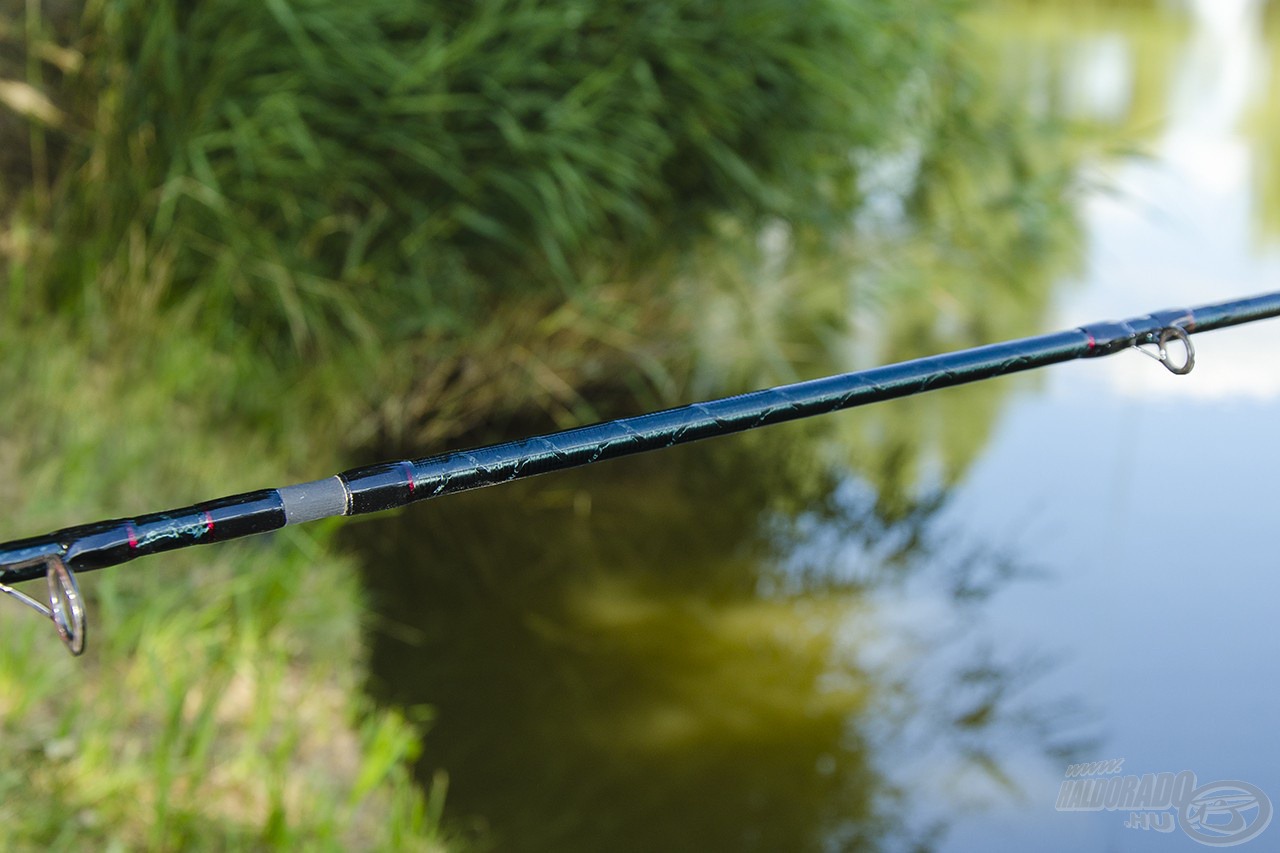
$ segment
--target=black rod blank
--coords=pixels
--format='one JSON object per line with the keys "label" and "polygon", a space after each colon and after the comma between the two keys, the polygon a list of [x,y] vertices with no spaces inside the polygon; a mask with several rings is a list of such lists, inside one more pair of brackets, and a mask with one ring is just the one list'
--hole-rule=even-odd
{"label": "black rod blank", "polygon": [[[73,527],[42,536],[0,545],[0,585],[44,577],[48,560],[59,560],[75,572],[99,569],[158,552],[246,536],[324,517],[376,512],[435,497],[662,448],[1078,359],[1104,356],[1139,345],[1157,344],[1161,359],[1173,372],[1186,372],[1193,361],[1189,334],[1280,316],[1280,291],[1251,298],[1147,315],[1120,322],[1107,322],[797,383],[485,447],[352,469],[324,480],[227,497],[176,510]],[[1185,344],[1187,360],[1179,368],[1166,356],[1165,345],[1174,338]]]}

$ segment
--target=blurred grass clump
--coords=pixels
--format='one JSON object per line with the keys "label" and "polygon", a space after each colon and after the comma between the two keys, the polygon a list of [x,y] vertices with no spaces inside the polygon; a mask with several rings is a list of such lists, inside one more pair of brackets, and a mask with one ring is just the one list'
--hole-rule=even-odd
{"label": "blurred grass clump", "polygon": [[[934,0],[804,0],[620,2],[493,0],[460,6],[435,0],[155,3],[97,0],[26,15],[26,40],[57,45],[57,64],[27,51],[22,83],[46,100],[49,122],[28,110],[34,188],[10,232],[9,312],[32,320],[54,312],[73,321],[74,332],[114,351],[163,330],[200,337],[231,360],[236,382],[207,382],[220,411],[268,430],[285,391],[304,411],[324,411],[347,446],[360,446],[407,423],[437,420],[431,439],[451,432],[438,413],[442,391],[478,394],[514,411],[534,387],[544,407],[574,408],[555,353],[572,349],[633,361],[637,346],[616,352],[645,312],[611,299],[602,340],[561,325],[554,353],[541,345],[549,331],[523,322],[569,300],[591,325],[604,283],[660,289],[665,263],[729,223],[750,227],[770,219],[839,228],[859,202],[857,153],[876,150],[904,134],[914,87],[950,33],[945,3]],[[475,338],[505,311],[524,337],[501,336],[505,362],[524,360],[528,369],[475,379]],[[606,362],[587,358],[583,366],[595,377],[609,373]]]}
{"label": "blurred grass clump", "polygon": [[[845,231],[864,203],[867,165],[879,155],[936,144],[957,102],[956,32],[947,0],[652,0],[484,0],[464,5],[433,0],[203,0],[0,0],[0,500],[0,538],[318,476],[357,461],[354,450],[376,444],[444,442],[528,416],[563,423],[670,392],[672,366],[691,356],[677,282],[710,250],[778,224],[816,239]],[[437,827],[445,780],[423,790],[411,780],[419,710],[371,709],[362,697],[364,602],[353,560],[335,552],[324,526],[83,577],[94,631],[86,659],[71,662],[31,615],[0,608],[7,646],[0,660],[0,838],[15,846],[427,848],[444,844]],[[980,146],[1001,121],[990,117],[967,137]]]}
{"label": "blurred grass clump", "polygon": [[35,307],[82,315],[90,323],[155,306],[225,338],[255,334],[262,356],[278,361],[360,341],[374,344],[440,330],[467,333],[499,300],[517,292],[579,287],[595,266],[649,261],[655,253],[703,235],[720,219],[835,219],[851,210],[857,189],[852,149],[875,145],[892,131],[894,110],[931,34],[928,4],[761,0],[728,4],[695,0],[656,3],[506,0],[460,5],[432,0],[162,3],[97,0],[70,27],[80,60],[52,99],[68,128],[52,213],[53,232],[30,262]]}

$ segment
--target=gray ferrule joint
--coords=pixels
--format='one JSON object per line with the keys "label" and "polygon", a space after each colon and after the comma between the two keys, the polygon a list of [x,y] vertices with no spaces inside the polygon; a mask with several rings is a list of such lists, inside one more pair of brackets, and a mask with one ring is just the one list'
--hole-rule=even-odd
{"label": "gray ferrule joint", "polygon": [[340,477],[335,475],[324,479],[280,488],[278,493],[283,505],[287,524],[301,523],[329,517],[345,515],[349,504],[349,494],[346,486]]}

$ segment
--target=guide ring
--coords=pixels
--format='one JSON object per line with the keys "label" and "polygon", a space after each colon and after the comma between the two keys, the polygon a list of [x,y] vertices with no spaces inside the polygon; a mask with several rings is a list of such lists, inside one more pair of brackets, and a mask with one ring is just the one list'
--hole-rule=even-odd
{"label": "guide ring", "polygon": [[[1179,326],[1167,326],[1159,331],[1154,341],[1149,339],[1143,342],[1149,344],[1154,343],[1157,348],[1157,352],[1152,352],[1135,343],[1135,348],[1140,352],[1160,362],[1172,373],[1176,375],[1185,375],[1191,372],[1195,365],[1195,352],[1189,335],[1185,329]],[[1176,363],[1170,355],[1168,347],[1169,343],[1175,340],[1181,343],[1185,351],[1185,359],[1180,363]]]}
{"label": "guide ring", "polygon": [[12,587],[0,583],[0,593],[13,597],[52,621],[60,638],[71,654],[78,656],[84,652],[86,636],[86,618],[83,598],[79,590],[74,574],[59,556],[51,555],[19,565],[44,564],[48,596],[48,605],[41,602]]}
{"label": "guide ring", "polygon": [[[1195,365],[1195,354],[1193,345],[1186,330],[1179,326],[1170,326],[1161,330],[1157,340],[1158,348],[1158,358],[1171,373],[1178,375],[1184,375],[1190,373]],[[1167,346],[1171,339],[1175,339],[1181,342],[1185,350],[1185,360],[1180,364],[1175,364],[1169,355]]]}

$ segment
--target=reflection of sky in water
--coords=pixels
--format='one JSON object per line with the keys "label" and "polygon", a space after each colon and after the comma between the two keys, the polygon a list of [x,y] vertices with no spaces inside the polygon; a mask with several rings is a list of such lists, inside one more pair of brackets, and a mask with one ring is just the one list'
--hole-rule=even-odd
{"label": "reflection of sky in water", "polygon": [[[1280,323],[1272,322],[1195,337],[1198,365],[1189,377],[1174,377],[1136,353],[1050,369],[1044,383],[1017,396],[953,502],[953,519],[975,535],[1006,544],[1020,559],[1050,569],[1052,580],[1013,586],[997,596],[984,629],[1006,646],[1060,649],[1068,661],[1052,678],[1052,694],[1082,697],[1094,714],[1103,741],[1092,759],[1123,757],[1126,773],[1194,770],[1202,783],[1221,778],[1254,782],[1280,804],[1280,767],[1274,745],[1274,721],[1280,708],[1280,664],[1275,657],[1280,571],[1274,538],[1280,477]],[[1066,291],[1048,326],[1057,327],[1252,294],[1280,288],[1280,254],[1260,255],[1251,240],[1249,148],[1238,130],[1262,57],[1254,4],[1203,0],[1169,100],[1169,125],[1154,149],[1154,161],[1112,167],[1107,177],[1119,193],[1093,198],[1085,209],[1091,247],[1083,283]],[[1013,763],[1024,797],[983,813],[959,816],[943,849],[1168,850],[1204,849],[1179,831],[1169,835],[1123,829],[1124,812],[1058,814],[1053,808],[1062,773],[1039,762]]]}

